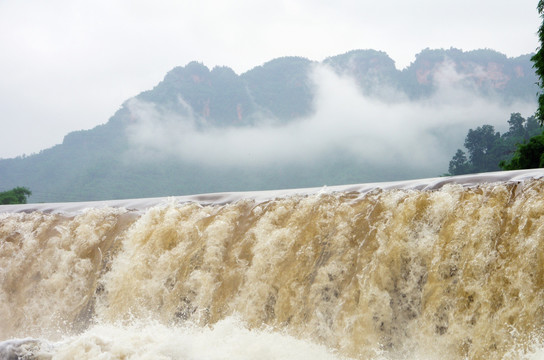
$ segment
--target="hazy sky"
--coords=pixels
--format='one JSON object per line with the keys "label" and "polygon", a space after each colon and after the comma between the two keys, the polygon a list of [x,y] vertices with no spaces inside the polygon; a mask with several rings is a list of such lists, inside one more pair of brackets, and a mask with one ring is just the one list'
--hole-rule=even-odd
{"label": "hazy sky", "polygon": [[156,85],[171,68],[196,60],[211,68],[217,65],[229,66],[239,74],[276,57],[293,55],[319,60],[354,49],[375,49],[387,52],[400,68],[406,67],[423,48],[455,48],[466,50],[492,48],[513,57],[532,52],[538,47],[536,33],[539,23],[535,0],[411,0],[347,0],[329,1],[315,0],[271,1],[257,0],[223,1],[202,0],[196,1],[82,0],[0,0],[0,158],[29,154],[62,142],[63,136],[70,131],[91,128],[107,121],[125,100]]}

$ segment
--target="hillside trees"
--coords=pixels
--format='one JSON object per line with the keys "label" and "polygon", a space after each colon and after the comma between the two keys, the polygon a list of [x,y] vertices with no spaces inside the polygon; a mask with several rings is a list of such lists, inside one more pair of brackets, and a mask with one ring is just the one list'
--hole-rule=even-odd
{"label": "hillside trees", "polygon": [[[497,171],[508,166],[510,160],[522,155],[514,155],[517,145],[524,144],[531,138],[540,134],[541,130],[535,117],[524,118],[518,113],[512,113],[508,122],[509,126],[509,130],[502,135],[494,129],[493,125],[485,125],[469,130],[464,143],[469,156],[459,148],[449,164],[449,174],[454,175],[458,175],[470,173]],[[536,151],[539,143],[538,139],[531,142],[531,151]],[[525,150],[524,155],[530,150]],[[532,164],[536,160],[531,160]]]}
{"label": "hillside trees", "polygon": [[[526,169],[533,168],[544,167],[544,133],[533,137],[526,143],[518,144],[515,152],[512,158],[508,161],[504,160],[500,162],[500,167],[505,170]],[[536,52],[531,58],[536,73],[539,79],[538,84],[541,90],[538,96],[538,107],[535,116],[541,126],[544,125],[544,94],[542,90],[544,86],[544,0],[539,0],[537,7],[538,12],[543,21],[539,27],[538,34],[540,45]],[[516,125],[511,124],[511,128]]]}
{"label": "hillside trees", "polygon": [[31,191],[25,187],[17,187],[8,191],[0,192],[0,204],[4,205],[11,204],[27,204],[27,197],[31,195]]}
{"label": "hillside trees", "polygon": [[544,133],[542,134],[531,138],[528,143],[519,145],[514,155],[510,161],[501,161],[499,165],[504,170],[526,169],[544,167]]}
{"label": "hillside trees", "polygon": [[452,159],[449,164],[449,173],[453,175],[457,175],[469,173],[471,167],[467,159],[466,155],[464,151],[460,149],[458,149],[456,153]]}
{"label": "hillside trees", "polygon": [[490,125],[484,125],[474,130],[470,129],[466,137],[464,144],[469,153],[469,159],[472,164],[472,166],[480,171],[489,171],[498,170],[498,162],[497,158],[500,154],[496,150],[499,144],[500,138],[500,133],[495,131],[494,127]]}
{"label": "hillside trees", "polygon": [[484,125],[474,130],[470,129],[465,139],[464,145],[468,152],[468,159],[463,150],[458,149],[449,165],[449,173],[453,175],[457,175],[469,173],[493,171],[499,170],[498,163],[499,152],[498,150],[501,137],[499,132],[495,132],[493,125]]}
{"label": "hillside trees", "polygon": [[[536,53],[532,56],[533,66],[537,75],[539,79],[538,85],[542,88],[543,84],[544,74],[544,51],[543,46],[544,42],[544,0],[539,0],[537,7],[537,10],[540,16],[543,20],[541,24],[537,33],[540,41],[540,45]],[[535,115],[541,125],[544,125],[544,93],[540,92],[538,99],[538,108]]]}

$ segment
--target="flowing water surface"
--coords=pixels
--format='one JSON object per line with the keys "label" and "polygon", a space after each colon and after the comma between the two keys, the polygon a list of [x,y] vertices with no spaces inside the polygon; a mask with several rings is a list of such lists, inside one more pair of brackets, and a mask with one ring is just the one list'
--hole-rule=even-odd
{"label": "flowing water surface", "polygon": [[544,180],[531,178],[520,181],[483,182],[473,185],[449,183],[430,189],[389,187],[358,191],[325,191],[263,199],[248,197],[225,203],[183,202],[171,198],[143,210],[101,205],[69,212],[2,207],[0,220],[0,359],[433,359],[544,359]]}

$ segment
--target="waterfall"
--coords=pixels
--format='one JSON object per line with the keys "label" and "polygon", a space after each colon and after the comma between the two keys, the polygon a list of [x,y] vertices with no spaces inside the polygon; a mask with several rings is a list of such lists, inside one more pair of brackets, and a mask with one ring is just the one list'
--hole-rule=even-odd
{"label": "waterfall", "polygon": [[0,342],[0,359],[87,359],[106,358],[155,359],[343,359],[469,359],[540,358],[544,351],[544,210],[544,171],[522,171],[418,181],[257,193],[214,194],[180,198],[65,204],[31,204],[0,207]]}

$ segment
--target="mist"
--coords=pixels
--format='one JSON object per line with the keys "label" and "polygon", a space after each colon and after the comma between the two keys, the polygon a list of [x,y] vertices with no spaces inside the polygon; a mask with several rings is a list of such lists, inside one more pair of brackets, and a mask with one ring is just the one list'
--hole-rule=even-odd
{"label": "mist", "polygon": [[198,126],[199,120],[187,105],[187,114],[182,116],[158,105],[133,99],[127,104],[134,122],[126,130],[131,145],[131,160],[153,161],[158,158],[175,156],[186,162],[196,163],[212,167],[247,166],[269,166],[275,164],[299,164],[318,163],[332,154],[340,154],[354,162],[386,167],[407,166],[424,172],[435,171],[437,175],[446,171],[450,160],[457,148],[461,148],[468,129],[487,124],[493,125],[497,131],[507,131],[507,122],[512,112],[519,112],[525,117],[534,114],[536,103],[523,102],[508,104],[482,96],[466,85],[463,75],[456,72],[452,64],[446,62],[434,77],[434,84],[437,90],[431,97],[411,102],[402,92],[385,87],[379,90],[380,97],[364,96],[353,78],[335,73],[332,69],[322,64],[314,65],[309,78],[315,86],[314,111],[311,116],[295,119],[287,123],[280,123],[274,119],[262,117],[254,125],[242,127],[234,126],[219,128]]}

